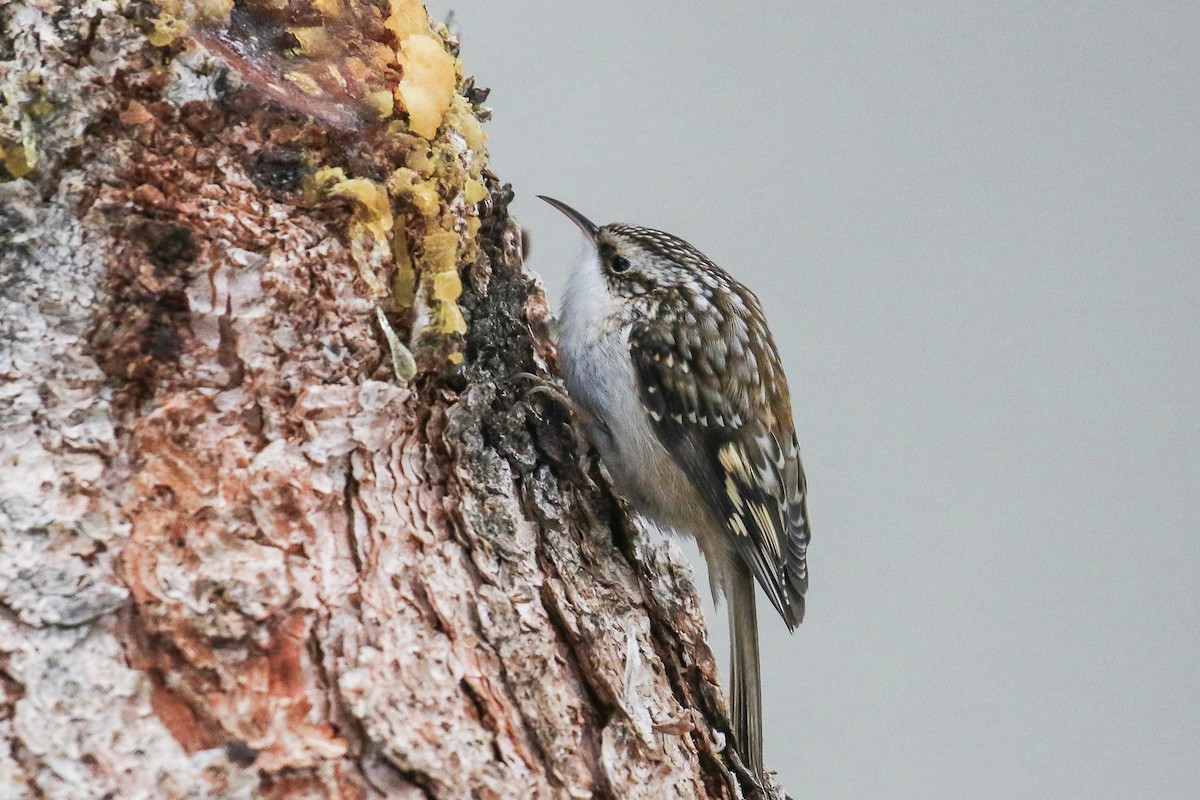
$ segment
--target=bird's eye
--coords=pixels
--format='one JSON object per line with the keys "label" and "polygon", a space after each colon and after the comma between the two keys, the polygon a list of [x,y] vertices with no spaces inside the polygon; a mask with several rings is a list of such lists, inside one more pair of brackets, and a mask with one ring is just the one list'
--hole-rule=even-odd
{"label": "bird's eye", "polygon": [[628,259],[621,256],[616,256],[611,263],[611,270],[615,273],[625,273],[630,267],[630,263]]}

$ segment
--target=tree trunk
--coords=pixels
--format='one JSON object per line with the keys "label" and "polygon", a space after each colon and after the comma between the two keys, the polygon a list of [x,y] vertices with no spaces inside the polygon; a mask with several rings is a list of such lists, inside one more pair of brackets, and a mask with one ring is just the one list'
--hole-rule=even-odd
{"label": "tree trunk", "polygon": [[645,542],[575,438],[565,403],[520,373],[547,377],[554,368],[544,293],[522,266],[522,233],[506,211],[511,191],[486,170],[480,90],[461,74],[454,37],[415,2],[149,2],[24,0],[0,5],[0,767],[0,798],[737,797],[751,788],[731,771],[723,745],[728,724],[691,575],[674,548]]}

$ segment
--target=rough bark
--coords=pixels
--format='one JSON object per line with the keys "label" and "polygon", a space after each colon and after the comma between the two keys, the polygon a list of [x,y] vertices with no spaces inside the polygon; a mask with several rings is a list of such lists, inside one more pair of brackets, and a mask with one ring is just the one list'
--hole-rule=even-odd
{"label": "rough bark", "polygon": [[[462,73],[453,36],[407,4],[341,2],[203,4],[31,0],[0,5],[0,656],[0,798],[738,797],[744,790],[721,749],[727,724],[691,574],[672,547],[646,543],[578,444],[566,408],[552,393],[531,391],[525,372],[547,377],[554,367],[543,292],[521,265],[521,232],[506,211],[511,192],[488,172],[478,124],[482,95]],[[445,104],[421,79],[413,25],[445,54],[428,56],[430,82],[450,63],[453,95]],[[434,95],[434,130],[420,136],[423,93]]]}

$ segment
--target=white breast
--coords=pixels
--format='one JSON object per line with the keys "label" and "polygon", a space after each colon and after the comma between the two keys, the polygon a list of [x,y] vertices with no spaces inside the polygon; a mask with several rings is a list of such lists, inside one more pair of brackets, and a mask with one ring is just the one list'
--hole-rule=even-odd
{"label": "white breast", "polygon": [[598,418],[603,425],[592,426],[592,439],[619,492],[644,515],[663,527],[694,535],[709,524],[702,511],[703,504],[680,468],[659,441],[642,406],[628,346],[628,338],[632,321],[625,318],[619,301],[609,292],[595,249],[588,244],[583,257],[569,279],[561,314],[558,343],[564,383],[573,401]]}
{"label": "white breast", "polygon": [[606,422],[629,415],[640,410],[635,388],[635,379],[627,348],[629,325],[622,320],[618,302],[610,293],[601,271],[598,254],[590,243],[569,280],[562,308],[558,342],[562,361],[564,382],[573,399]]}

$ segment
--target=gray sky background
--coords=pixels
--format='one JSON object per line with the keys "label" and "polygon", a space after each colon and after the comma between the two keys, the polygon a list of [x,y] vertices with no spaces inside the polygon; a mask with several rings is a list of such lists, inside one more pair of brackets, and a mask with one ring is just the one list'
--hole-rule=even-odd
{"label": "gray sky background", "polygon": [[[456,9],[465,65],[491,93],[493,168],[519,192],[514,212],[533,233],[532,268],[541,273],[555,303],[580,247],[577,230],[533,194],[560,197],[600,223],[621,220],[664,229],[685,237],[754,289],[763,300],[790,376],[814,519],[808,619],[793,637],[762,600],[767,761],[797,798],[1200,798],[1200,538],[1200,4],[1193,2],[917,3],[516,2],[437,0],[431,11]],[[713,626],[724,666],[724,620]]]}

